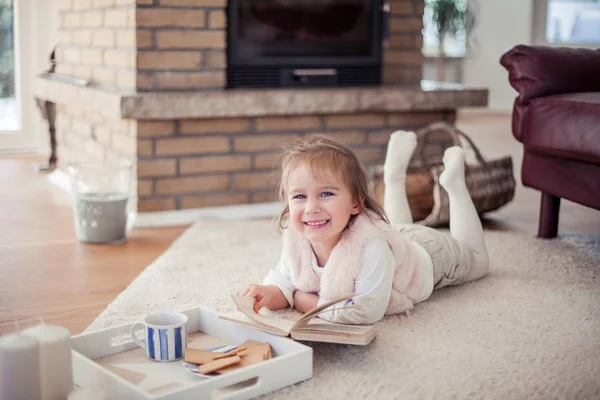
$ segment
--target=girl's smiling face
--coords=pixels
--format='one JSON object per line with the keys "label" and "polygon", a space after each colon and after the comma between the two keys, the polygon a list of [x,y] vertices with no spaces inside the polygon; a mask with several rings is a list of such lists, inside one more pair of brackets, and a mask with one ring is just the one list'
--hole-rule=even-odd
{"label": "girl's smiling face", "polygon": [[[322,174],[317,179],[309,170],[306,165],[302,163],[294,168],[289,175],[287,196],[291,226],[308,239],[319,258],[328,258],[328,255],[338,242],[352,215],[360,213],[361,209],[357,202],[353,200],[350,191],[342,181],[332,173],[328,174]],[[328,254],[318,254],[324,252]]]}

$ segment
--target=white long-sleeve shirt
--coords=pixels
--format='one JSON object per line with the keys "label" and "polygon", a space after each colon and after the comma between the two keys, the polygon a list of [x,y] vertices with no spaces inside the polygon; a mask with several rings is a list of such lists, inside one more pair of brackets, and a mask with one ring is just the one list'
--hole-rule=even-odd
{"label": "white long-sleeve shirt", "polygon": [[[328,312],[320,314],[320,317],[332,322],[351,324],[371,324],[381,319],[384,315],[389,303],[392,287],[395,261],[394,256],[387,242],[381,238],[373,238],[366,243],[364,250],[362,267],[359,271],[355,283],[355,295],[352,299],[332,305],[328,308]],[[281,290],[292,308],[294,306],[293,293],[297,289],[292,280],[290,270],[284,261],[280,260],[275,270],[271,270],[263,282],[264,285],[275,285]],[[429,297],[433,290],[433,267],[430,255],[423,247],[417,244],[414,248],[417,252],[416,262],[423,263],[418,268],[425,268],[427,273],[422,275],[424,280],[421,286],[423,290],[420,297],[415,303],[421,302]],[[324,268],[318,266],[316,255],[313,254],[312,267],[320,278]],[[322,304],[325,300],[319,299],[318,305]],[[351,305],[353,308],[344,308]]]}

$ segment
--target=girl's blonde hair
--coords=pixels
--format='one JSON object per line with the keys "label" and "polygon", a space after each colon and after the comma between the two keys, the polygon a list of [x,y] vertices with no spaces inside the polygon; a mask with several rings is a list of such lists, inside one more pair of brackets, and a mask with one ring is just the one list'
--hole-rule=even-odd
{"label": "girl's blonde hair", "polygon": [[[382,206],[377,202],[369,192],[369,186],[365,169],[351,149],[345,145],[323,135],[310,135],[295,141],[284,147],[281,157],[281,164],[282,174],[279,189],[280,198],[284,201],[285,207],[279,217],[279,227],[285,230],[284,221],[289,213],[289,205],[287,195],[288,183],[291,172],[298,166],[304,164],[315,178],[335,176],[340,179],[350,192],[353,200],[359,204],[362,211],[367,210],[372,211],[366,215],[370,218],[372,214],[389,224],[389,221]],[[352,216],[348,225],[349,227],[356,216]]]}

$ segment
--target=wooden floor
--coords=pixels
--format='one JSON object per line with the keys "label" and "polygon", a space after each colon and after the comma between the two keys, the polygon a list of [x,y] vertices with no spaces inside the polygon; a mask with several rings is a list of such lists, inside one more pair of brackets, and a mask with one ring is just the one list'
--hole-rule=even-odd
{"label": "wooden floor", "polygon": [[[40,316],[47,322],[64,325],[74,334],[80,332],[149,264],[166,249],[187,227],[134,230],[125,244],[108,246],[80,244],[76,239],[69,195],[50,184],[45,174],[38,173],[36,167],[42,156],[0,156],[0,334],[14,331],[14,321],[18,319],[23,327],[35,324]],[[487,157],[511,154],[515,162],[515,175],[520,181],[521,148],[510,134],[510,118],[506,115],[465,114],[459,118],[459,127],[472,136]],[[487,228],[526,231],[535,236],[537,224],[539,193],[519,186],[516,197],[510,205],[488,216],[485,223]],[[600,234],[600,212],[564,201],[562,205],[560,227],[560,233],[575,232]]]}
{"label": "wooden floor", "polygon": [[79,333],[149,264],[158,256],[184,231],[185,227],[131,231],[128,242],[118,245],[85,245],[78,242],[75,235],[71,205],[69,195],[49,183],[46,175],[37,173],[36,166],[41,157],[23,156],[6,156],[0,158],[0,248],[0,334],[14,331],[14,321],[19,318],[22,327],[35,324],[40,316],[47,322],[60,324],[67,327],[73,333]]}

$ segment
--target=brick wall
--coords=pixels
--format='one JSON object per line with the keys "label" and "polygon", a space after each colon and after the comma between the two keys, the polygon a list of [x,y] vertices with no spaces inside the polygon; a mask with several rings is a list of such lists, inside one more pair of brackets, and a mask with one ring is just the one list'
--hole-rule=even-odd
{"label": "brick wall", "polygon": [[137,121],[138,143],[138,211],[156,211],[272,201],[276,199],[275,189],[279,179],[278,164],[279,149],[282,145],[306,133],[326,133],[352,146],[366,166],[382,163],[390,133],[398,129],[415,129],[433,121],[445,120],[453,123],[455,116],[454,111],[440,112],[419,112],[384,114],[330,115],[295,117],[278,117],[165,121]]}
{"label": "brick wall", "polygon": [[389,84],[404,84],[411,85],[418,84],[422,78],[422,69],[424,58],[421,52],[422,44],[423,15],[424,11],[424,0],[388,0],[390,7],[390,17],[389,26],[390,36],[384,51],[383,82]]}
{"label": "brick wall", "polygon": [[71,162],[90,161],[117,162],[123,160],[136,161],[137,142],[136,133],[137,121],[108,118],[96,110],[84,109],[74,105],[60,105],[57,117],[57,126],[61,128],[57,130],[57,144],[59,167],[63,169]]}
{"label": "brick wall", "polygon": [[173,0],[139,1],[136,13],[137,35],[137,63],[138,67],[137,86],[139,91],[190,90],[215,89],[224,88],[226,83],[225,71],[226,23],[225,9],[227,0]]}
{"label": "brick wall", "polygon": [[136,32],[135,25],[136,0],[58,0],[57,4],[59,11],[59,45],[57,53],[57,72],[66,75],[91,80],[96,84],[109,88],[136,89],[136,69],[135,65],[136,49]]}
{"label": "brick wall", "polygon": [[[134,182],[137,172],[137,140],[136,136],[137,121],[131,120],[108,118],[97,110],[85,109],[73,104],[68,105],[59,105],[57,116],[57,145],[58,167],[66,172],[69,163],[86,162],[116,163],[127,160],[134,164]],[[137,186],[135,181],[131,191],[132,198],[137,197]],[[132,211],[137,211],[137,203],[133,200],[131,206]]]}

